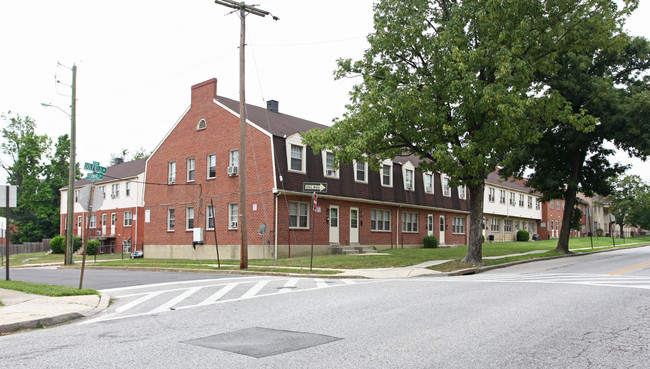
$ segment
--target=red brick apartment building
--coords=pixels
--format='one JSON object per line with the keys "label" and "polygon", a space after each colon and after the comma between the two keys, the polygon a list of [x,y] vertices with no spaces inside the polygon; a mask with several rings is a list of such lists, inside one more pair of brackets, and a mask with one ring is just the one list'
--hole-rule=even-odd
{"label": "red brick apartment building", "polygon": [[[315,253],[325,254],[344,246],[373,246],[379,249],[422,246],[423,237],[429,234],[436,236],[442,244],[463,244],[467,242],[469,203],[466,188],[450,188],[446,176],[436,173],[420,173],[417,168],[419,161],[412,157],[385,161],[379,172],[371,170],[365,162],[342,164],[338,170],[333,165],[333,154],[326,152],[316,154],[302,142],[301,133],[314,128],[327,129],[324,125],[280,113],[277,101],[268,101],[266,109],[247,104],[246,155],[247,228],[250,258],[270,257],[276,248],[279,257],[309,255],[313,229]],[[217,243],[221,257],[238,259],[240,246],[239,213],[239,141],[240,123],[238,101],[217,95],[217,79],[212,79],[191,87],[191,105],[147,160],[146,170],[144,255],[153,258],[215,258]],[[304,182],[327,183],[327,192],[318,195],[319,212],[311,213],[311,193],[302,192]],[[203,244],[193,244],[194,228],[203,235]]]}
{"label": "red brick apartment building", "polygon": [[[95,190],[103,194],[103,204],[98,209],[95,205],[90,219],[79,202],[82,189],[92,182],[83,178],[75,182],[73,232],[75,236],[83,237],[86,231],[86,222],[89,222],[88,238],[100,240],[100,253],[113,253],[130,252],[136,249],[141,250],[144,236],[144,214],[143,199],[145,159],[123,162],[118,158],[118,163],[107,168],[104,178],[95,182]],[[68,186],[66,186],[60,189],[61,196],[60,211],[60,235],[66,235],[67,201]]]}
{"label": "red brick apartment building", "polygon": [[538,228],[540,240],[555,238],[559,238],[560,231],[562,223],[564,207],[564,200],[552,199],[547,202],[542,203],[542,219],[539,224]]}

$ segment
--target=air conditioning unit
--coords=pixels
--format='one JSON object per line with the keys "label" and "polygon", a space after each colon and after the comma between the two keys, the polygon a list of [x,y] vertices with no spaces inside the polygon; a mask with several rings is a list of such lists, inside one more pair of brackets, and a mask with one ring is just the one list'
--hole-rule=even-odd
{"label": "air conditioning unit", "polygon": [[111,194],[111,198],[114,199],[116,198],[116,194],[112,193],[114,194]]}
{"label": "air conditioning unit", "polygon": [[236,221],[232,221],[230,224],[230,228],[238,228],[238,222]]}
{"label": "air conditioning unit", "polygon": [[228,169],[228,174],[229,176],[233,176],[238,174],[238,167],[236,166],[229,166]]}
{"label": "air conditioning unit", "polygon": [[406,187],[407,190],[413,190],[412,184],[408,184]]}
{"label": "air conditioning unit", "polygon": [[432,187],[430,186],[428,187],[426,187],[426,192],[431,193],[432,191]]}
{"label": "air conditioning unit", "polygon": [[335,176],[335,173],[337,173],[333,170],[326,170],[326,175],[329,176]]}

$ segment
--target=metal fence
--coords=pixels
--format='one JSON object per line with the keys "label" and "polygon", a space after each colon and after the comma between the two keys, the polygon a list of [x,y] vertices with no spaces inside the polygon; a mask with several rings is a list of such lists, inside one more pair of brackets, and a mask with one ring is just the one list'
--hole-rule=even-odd
{"label": "metal fence", "polygon": [[[51,239],[44,239],[40,242],[29,242],[21,244],[11,244],[9,247],[9,251],[10,255],[19,254],[39,252],[46,252],[50,250],[50,243]],[[0,255],[5,256],[5,244],[0,245]]]}

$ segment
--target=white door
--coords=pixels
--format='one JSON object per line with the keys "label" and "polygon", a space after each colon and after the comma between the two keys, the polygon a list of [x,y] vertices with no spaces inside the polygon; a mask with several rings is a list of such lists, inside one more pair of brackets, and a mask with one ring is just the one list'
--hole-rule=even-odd
{"label": "white door", "polygon": [[111,213],[111,235],[115,235],[116,217],[116,213]]}
{"label": "white door", "polygon": [[359,223],[358,219],[359,209],[357,208],[350,208],[350,242],[351,244],[355,243],[359,243]]}
{"label": "white door", "polygon": [[329,242],[333,244],[339,244],[339,206],[330,206],[329,235]]}
{"label": "white door", "polygon": [[77,234],[80,238],[82,234],[83,225],[82,224],[82,217],[80,216],[79,215],[77,221],[78,225]]}
{"label": "white door", "polygon": [[434,218],[433,214],[428,214],[427,219],[427,235],[431,236],[432,235],[433,235],[433,227]]}
{"label": "white door", "polygon": [[440,229],[439,236],[439,244],[445,244],[445,232],[446,230],[445,217],[441,215],[439,218]]}
{"label": "white door", "polygon": [[105,212],[103,215],[102,213],[102,226],[101,231],[102,235],[106,235],[106,231],[107,215]]}

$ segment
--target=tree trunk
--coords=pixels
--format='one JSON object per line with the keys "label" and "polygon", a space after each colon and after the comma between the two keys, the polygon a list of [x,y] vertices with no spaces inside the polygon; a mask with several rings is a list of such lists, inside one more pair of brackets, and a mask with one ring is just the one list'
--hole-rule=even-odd
{"label": "tree trunk", "polygon": [[482,264],[482,228],[483,210],[484,188],[484,181],[481,181],[480,184],[473,186],[468,186],[470,197],[470,213],[469,236],[467,255],[462,261],[464,262],[471,263]]}
{"label": "tree trunk", "polygon": [[569,243],[571,227],[571,221],[574,208],[575,207],[577,190],[571,187],[567,189],[565,197],[565,207],[563,212],[563,216],[558,243],[555,250],[556,252],[560,252],[568,254],[573,254],[569,249]]}
{"label": "tree trunk", "polygon": [[620,236],[623,240],[625,239],[624,232],[624,224],[622,223],[619,224],[620,230]]}

